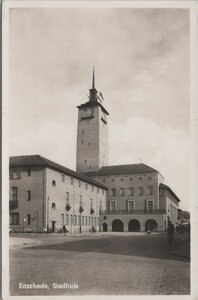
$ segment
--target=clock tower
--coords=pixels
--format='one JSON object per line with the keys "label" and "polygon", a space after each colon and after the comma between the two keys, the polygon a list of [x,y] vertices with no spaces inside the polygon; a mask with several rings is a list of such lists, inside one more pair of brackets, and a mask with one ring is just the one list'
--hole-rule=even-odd
{"label": "clock tower", "polygon": [[109,114],[106,110],[102,105],[103,97],[101,93],[99,94],[95,87],[95,75],[93,69],[93,76],[92,87],[89,91],[89,101],[76,107],[78,108],[78,117],[77,140],[77,153],[76,168],[77,172],[92,172],[97,171],[103,166],[108,166],[108,126],[107,117]]}

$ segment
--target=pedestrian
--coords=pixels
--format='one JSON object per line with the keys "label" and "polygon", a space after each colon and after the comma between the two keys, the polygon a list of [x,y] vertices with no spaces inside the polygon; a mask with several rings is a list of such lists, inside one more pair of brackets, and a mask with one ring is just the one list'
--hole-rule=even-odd
{"label": "pedestrian", "polygon": [[64,235],[66,236],[66,235],[67,230],[64,224],[62,227]]}
{"label": "pedestrian", "polygon": [[168,221],[168,228],[167,230],[168,242],[170,246],[172,243],[173,237],[175,232],[175,228],[171,221]]}

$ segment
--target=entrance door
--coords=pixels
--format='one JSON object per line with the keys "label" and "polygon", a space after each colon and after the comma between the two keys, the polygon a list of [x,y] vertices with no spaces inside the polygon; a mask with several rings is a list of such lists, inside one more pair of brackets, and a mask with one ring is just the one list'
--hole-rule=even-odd
{"label": "entrance door", "polygon": [[107,232],[107,224],[105,223],[103,223],[103,232]]}
{"label": "entrance door", "polygon": [[135,232],[140,231],[140,225],[139,221],[134,219],[135,220],[131,220],[128,225],[128,231],[131,232]]}
{"label": "entrance door", "polygon": [[123,231],[124,227],[123,222],[121,220],[117,219],[118,220],[114,220],[112,223],[112,231],[117,232],[123,232],[124,230]]}
{"label": "entrance door", "polygon": [[57,221],[52,221],[52,232],[55,232],[55,222]]}

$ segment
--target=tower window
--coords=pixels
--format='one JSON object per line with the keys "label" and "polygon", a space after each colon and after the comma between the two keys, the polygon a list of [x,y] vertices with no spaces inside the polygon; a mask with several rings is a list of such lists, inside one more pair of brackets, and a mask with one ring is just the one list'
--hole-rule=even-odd
{"label": "tower window", "polygon": [[27,201],[30,201],[31,199],[31,191],[29,189],[27,192]]}
{"label": "tower window", "polygon": [[87,160],[85,160],[85,164],[87,164]]}
{"label": "tower window", "polygon": [[52,186],[55,187],[56,185],[56,181],[54,179],[52,182]]}

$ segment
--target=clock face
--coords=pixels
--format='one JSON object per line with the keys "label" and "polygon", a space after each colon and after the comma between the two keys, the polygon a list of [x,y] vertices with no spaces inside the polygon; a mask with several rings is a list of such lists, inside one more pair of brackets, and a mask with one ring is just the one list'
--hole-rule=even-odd
{"label": "clock face", "polygon": [[87,116],[91,116],[93,111],[92,110],[91,108],[87,108],[85,111],[85,115]]}

